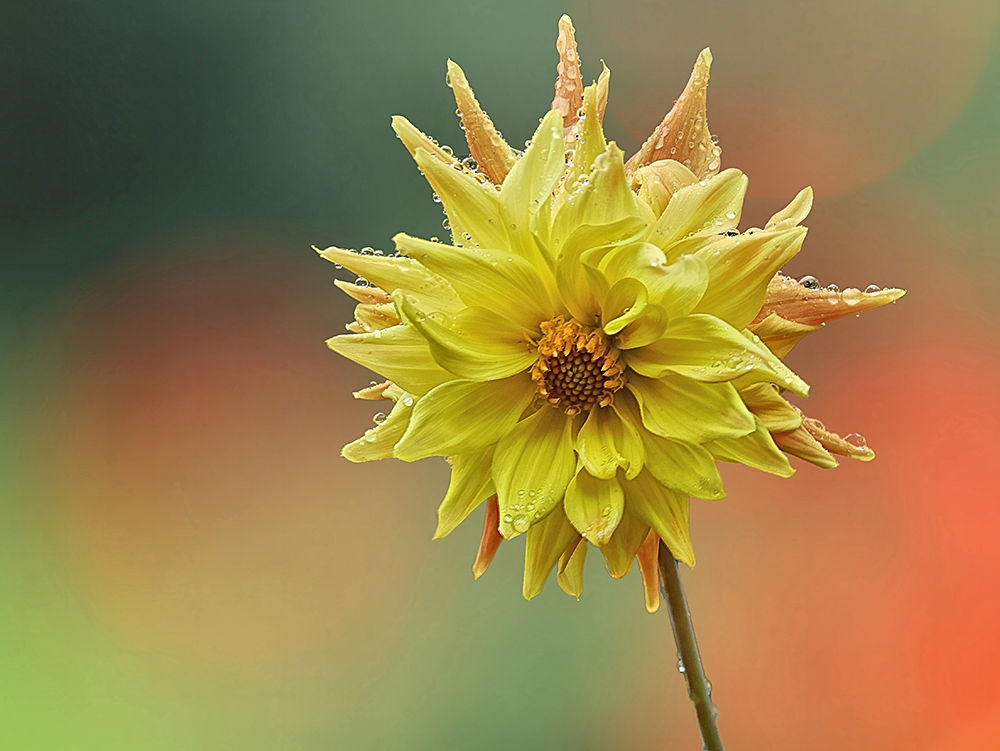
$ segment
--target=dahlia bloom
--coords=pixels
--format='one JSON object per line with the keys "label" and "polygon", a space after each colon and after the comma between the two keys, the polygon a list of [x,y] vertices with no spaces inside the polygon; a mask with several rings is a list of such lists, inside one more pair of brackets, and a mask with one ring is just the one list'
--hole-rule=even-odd
{"label": "dahlia bloom", "polygon": [[342,450],[349,460],[448,458],[452,480],[438,511],[437,537],[444,537],[480,505],[486,503],[483,536],[473,573],[482,575],[502,541],[525,535],[524,597],[537,595],[553,567],[562,590],[579,597],[587,546],[598,547],[612,576],[623,577],[638,558],[648,610],[658,607],[656,563],[659,540],[683,563],[696,563],[689,530],[689,498],[716,500],[726,496],[716,462],[736,462],[784,477],[793,474],[787,454],[826,468],[836,466],[835,454],[869,461],[875,455],[858,434],[842,437],[802,413],[786,396],[806,397],[809,386],[781,361],[796,343],[830,319],[890,303],[905,293],[896,289],[819,289],[814,279],[793,280],[779,271],[802,248],[813,193],[806,187],[760,228],[739,230],[747,177],[737,169],[721,170],[721,150],[708,128],[705,100],[712,54],[702,51],[681,98],[631,159],[602,132],[610,74],[605,66],[597,81],[584,88],[572,23],[564,16],[560,22],[555,98],[523,153],[509,146],[481,108],[459,66],[449,60],[448,74],[471,155],[462,160],[399,116],[392,125],[444,208],[452,242],[396,234],[395,254],[327,248],[320,255],[360,277],[337,285],[358,302],[351,332],[328,340],[331,349],[379,374],[382,380],[354,396],[393,403],[365,434]]}

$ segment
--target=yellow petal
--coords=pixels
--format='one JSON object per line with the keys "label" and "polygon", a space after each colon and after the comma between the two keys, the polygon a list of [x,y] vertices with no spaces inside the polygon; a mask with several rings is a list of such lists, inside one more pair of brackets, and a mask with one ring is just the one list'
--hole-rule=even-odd
{"label": "yellow petal", "polygon": [[[597,157],[606,151],[608,145],[601,124],[602,115],[599,111],[600,83],[585,87],[583,95],[583,116],[567,134],[567,148],[570,160],[565,172],[564,180],[557,194],[557,206],[561,206],[569,195],[581,187],[581,180],[590,175]],[[606,67],[601,77],[606,87],[608,73]]]}
{"label": "yellow petal", "polygon": [[562,118],[564,130],[567,134],[578,119],[578,112],[582,104],[582,94],[583,90],[580,61],[575,36],[575,30],[569,16],[564,14],[559,20],[559,28],[556,46],[559,53],[559,61],[557,65],[557,78],[555,84],[555,93],[550,109],[557,111]]}
{"label": "yellow petal", "polygon": [[658,567],[660,539],[654,532],[650,531],[636,555],[642,577],[646,609],[651,614],[656,612],[659,608],[659,571]]}
{"label": "yellow petal", "polygon": [[725,497],[722,481],[715,460],[707,450],[698,445],[680,440],[666,438],[647,432],[642,436],[645,453],[645,467],[660,484],[692,497],[715,500]]}
{"label": "yellow petal", "polygon": [[463,170],[464,168],[451,151],[447,151],[441,148],[437,142],[418,129],[403,116],[392,116],[391,125],[396,134],[411,155],[416,158],[417,149],[423,149],[451,168]]}
{"label": "yellow petal", "polygon": [[731,381],[739,377],[774,382],[802,396],[808,395],[808,386],[759,342],[748,338],[728,324],[712,316],[704,314],[693,314],[669,322],[661,339],[647,346],[624,351],[622,355],[628,365],[641,375],[658,379],[670,371],[698,381],[713,383]]}
{"label": "yellow petal", "polygon": [[495,555],[503,539],[498,530],[499,512],[496,497],[492,496],[487,503],[482,534],[479,548],[473,566],[474,579],[478,579],[484,574]]}
{"label": "yellow petal", "polygon": [[366,283],[363,285],[355,283],[350,283],[339,279],[335,279],[333,284],[352,298],[363,304],[377,304],[390,302],[391,299],[388,293],[377,286]]}
{"label": "yellow petal", "polygon": [[766,297],[756,318],[759,322],[774,312],[785,320],[812,326],[852,314],[856,314],[894,302],[906,294],[905,290],[893,288],[882,289],[873,286],[870,291],[863,292],[855,288],[840,290],[819,287],[815,281],[805,284],[778,273],[771,280],[767,288]]}
{"label": "yellow petal", "polygon": [[580,538],[570,542],[567,548],[560,557],[557,570],[557,581],[561,589],[566,593],[579,599],[582,593],[584,565],[588,546],[585,540]]}
{"label": "yellow petal", "polygon": [[487,175],[492,182],[499,185],[503,182],[516,160],[515,153],[495,127],[492,121],[479,104],[461,68],[449,59],[447,63],[447,80],[453,91],[471,156],[476,160],[480,171]]}
{"label": "yellow petal", "polygon": [[675,260],[683,251],[697,249],[700,245],[685,244],[675,252],[670,246],[692,236],[712,236],[738,226],[748,182],[746,176],[738,170],[728,169],[708,180],[684,187],[677,191],[651,229],[647,240],[664,250],[669,260]]}
{"label": "yellow petal", "polygon": [[571,420],[560,410],[545,405],[506,432],[496,448],[492,471],[501,510],[500,531],[508,539],[524,532],[543,518],[562,501],[566,488],[576,469],[572,439]]}
{"label": "yellow petal", "polygon": [[617,334],[634,321],[642,314],[647,304],[648,294],[645,286],[635,278],[623,278],[614,284],[610,289],[602,305],[601,319],[603,332],[610,336]]}
{"label": "yellow petal", "polygon": [[438,523],[433,539],[441,539],[449,534],[476,508],[493,493],[491,470],[493,451],[492,446],[478,452],[457,455],[451,458],[452,471],[448,490],[437,511]]}
{"label": "yellow petal", "polygon": [[533,264],[510,252],[480,248],[472,252],[449,245],[431,242],[400,233],[393,238],[397,248],[447,280],[467,306],[482,306],[506,313],[510,318],[526,328],[536,328],[539,323],[552,317],[556,312],[556,307],[549,294],[549,286]]}
{"label": "yellow petal", "polygon": [[396,304],[403,320],[419,332],[427,341],[432,356],[444,368],[458,377],[476,381],[489,381],[507,377],[526,370],[536,361],[537,353],[532,347],[524,330],[491,310],[480,307],[467,308],[454,316],[439,314],[425,314],[400,295]]}
{"label": "yellow petal", "polygon": [[599,478],[609,479],[614,477],[619,469],[623,470],[628,477],[633,477],[640,471],[643,464],[642,444],[634,423],[621,417],[616,408],[592,408],[588,413],[586,419],[577,436],[575,446],[580,461],[589,473]]}
{"label": "yellow petal", "polygon": [[754,320],[764,303],[770,281],[777,270],[798,253],[805,238],[806,227],[792,227],[787,229],[767,230],[752,234],[722,238],[695,254],[707,264],[710,282],[694,312],[710,313],[741,330]]}
{"label": "yellow petal", "polygon": [[748,327],[751,332],[757,335],[766,346],[778,357],[783,359],[800,340],[806,335],[822,328],[823,324],[819,324],[811,326],[804,324],[785,320],[773,312],[762,319]]}
{"label": "yellow petal", "polygon": [[630,175],[631,186],[641,200],[648,204],[657,218],[661,215],[672,198],[679,190],[698,182],[698,177],[688,168],[679,162],[671,159],[662,159],[642,167]]}
{"label": "yellow petal", "polygon": [[395,456],[407,462],[431,456],[448,456],[476,451],[496,443],[513,429],[519,417],[534,396],[534,387],[527,373],[508,378],[483,383],[461,380],[452,381],[437,387],[416,401],[408,429],[396,447]]}
{"label": "yellow petal", "polygon": [[800,191],[786,207],[772,216],[765,225],[765,229],[777,229],[798,226],[808,215],[813,205],[813,192],[811,187],[806,187]]}
{"label": "yellow petal", "polygon": [[416,163],[439,198],[447,216],[454,243],[469,246],[478,245],[489,248],[505,248],[509,246],[506,228],[496,190],[490,185],[484,186],[471,173],[456,169],[449,163],[444,161],[422,148],[417,148],[414,158]]}
{"label": "yellow petal", "polygon": [[614,478],[606,479],[597,478],[581,467],[567,487],[563,507],[565,514],[576,530],[588,541],[599,546],[606,544],[620,522],[624,506],[624,497],[620,485]]}
{"label": "yellow petal", "polygon": [[644,522],[626,505],[622,518],[610,540],[601,548],[609,573],[615,578],[622,578],[628,573],[638,550],[649,531],[649,524]]}
{"label": "yellow petal", "polygon": [[[318,252],[325,259],[351,271],[386,293],[401,289],[413,296],[422,304],[431,309],[452,312],[462,307],[458,296],[445,279],[423,266],[415,259],[401,256],[369,255],[333,247]],[[352,294],[360,302],[387,302],[381,298],[362,299]],[[351,288],[337,284],[346,291]]]}
{"label": "yellow petal", "polygon": [[407,397],[396,402],[389,414],[382,422],[372,429],[367,430],[363,436],[345,446],[342,450],[342,456],[352,462],[362,462],[393,457],[393,448],[405,432],[410,422],[414,401],[412,396]]}
{"label": "yellow petal", "polygon": [[662,306],[670,318],[680,318],[692,312],[704,295],[709,283],[709,271],[705,261],[694,255],[682,256],[672,263],[667,263],[662,250],[650,243],[637,243],[619,248],[608,254],[600,267],[608,278],[613,280],[632,276],[641,281],[648,291],[649,302]]}
{"label": "yellow petal", "polygon": [[393,327],[402,323],[395,306],[392,302],[385,304],[359,304],[354,311],[355,320],[364,333]]}
{"label": "yellow petal", "polygon": [[[662,378],[652,379],[636,375],[630,375],[627,387],[635,397],[641,410],[642,424],[649,430],[660,435],[699,444],[718,438],[743,436],[755,430],[755,422],[734,387],[728,383],[702,383],[674,374],[665,374]],[[627,403],[620,395],[616,395],[616,408]]]}
{"label": "yellow petal", "polygon": [[565,168],[565,157],[563,145],[561,117],[557,111],[551,109],[542,120],[523,156],[516,163],[505,180],[500,193],[500,199],[508,219],[517,228],[535,231],[535,218],[543,207],[548,208],[552,193]]}
{"label": "yellow petal", "polygon": [[427,341],[414,329],[408,326],[400,325],[391,328],[365,333],[340,335],[327,340],[326,344],[330,349],[394,382],[406,391],[416,395],[424,394],[439,385],[455,377],[439,365],[431,354]]}
{"label": "yellow petal", "polygon": [[758,383],[740,389],[740,395],[747,407],[765,426],[771,433],[796,430],[802,423],[802,413],[782,397],[779,391],[770,384]]}
{"label": "yellow petal", "polygon": [[707,122],[707,93],[712,57],[710,50],[706,48],[699,54],[686,87],[670,111],[635,155],[629,159],[627,168],[631,173],[643,166],[662,159],[673,159],[688,167],[700,180],[719,171],[722,150],[713,141]]}
{"label": "yellow petal", "polygon": [[695,566],[695,558],[690,536],[689,519],[689,498],[685,495],[662,486],[648,471],[644,471],[633,480],[625,483],[626,508],[643,522],[651,527],[670,550],[674,557],[690,566]]}
{"label": "yellow petal", "polygon": [[764,424],[758,418],[755,431],[743,437],[718,439],[706,445],[713,455],[720,460],[739,463],[783,477],[790,477],[794,472],[789,463],[787,458],[778,448]]}
{"label": "yellow petal", "polygon": [[[531,599],[541,591],[548,575],[570,543],[578,537],[577,532],[569,522],[561,508],[557,507],[543,519],[531,526],[526,535],[523,595],[525,599]],[[501,514],[501,533],[504,518]]]}

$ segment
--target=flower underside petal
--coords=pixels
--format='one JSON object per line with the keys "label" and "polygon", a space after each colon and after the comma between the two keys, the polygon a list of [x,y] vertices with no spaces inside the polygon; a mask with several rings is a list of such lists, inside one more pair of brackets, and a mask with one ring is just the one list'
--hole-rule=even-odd
{"label": "flower underside petal", "polygon": [[871,292],[863,292],[855,288],[840,290],[808,287],[789,277],[778,274],[771,279],[761,308],[755,320],[761,321],[773,313],[784,319],[806,325],[816,325],[852,314],[856,314],[894,302],[906,294],[905,290],[893,288],[876,289]]}
{"label": "flower underside petal", "polygon": [[582,79],[580,61],[573,24],[569,16],[564,14],[559,20],[556,46],[559,54],[559,61],[557,65],[557,78],[555,84],[555,93],[551,106],[552,110],[558,111],[563,121],[563,128],[567,135],[577,120],[582,101]]}
{"label": "flower underside petal", "polygon": [[644,466],[660,484],[692,497],[717,500],[725,496],[723,485],[716,463],[709,451],[693,443],[663,437],[647,432],[643,437],[646,461]]}
{"label": "flower underside petal", "polygon": [[740,395],[747,407],[765,426],[771,433],[795,430],[802,424],[802,413],[782,397],[779,391],[769,384],[757,383],[740,389]]}
{"label": "flower underside petal", "polygon": [[563,505],[565,514],[576,530],[588,541],[599,546],[606,544],[620,522],[624,506],[624,497],[620,485],[614,478],[604,479],[594,477],[582,466],[568,485]]}
{"label": "flower underside petal", "polygon": [[778,447],[784,452],[802,459],[821,468],[828,469],[837,467],[839,463],[833,455],[820,444],[803,425],[793,430],[773,433],[772,437]]}
{"label": "flower underside petal", "polygon": [[659,595],[659,537],[651,530],[637,552],[636,557],[642,577],[646,608],[648,613],[656,613],[660,604]]}
{"label": "flower underside petal", "polygon": [[625,508],[621,519],[614,533],[608,542],[603,546],[602,551],[609,571],[614,578],[623,578],[630,569],[637,551],[649,532],[650,526],[640,518],[626,500]]}
{"label": "flower underside petal", "polygon": [[495,494],[487,501],[481,538],[476,558],[472,567],[474,578],[479,579],[485,572],[492,561],[503,539],[498,530],[499,513],[497,500]]}
{"label": "flower underside petal", "polygon": [[503,182],[516,160],[515,153],[496,128],[490,118],[481,107],[460,66],[452,61],[447,60],[448,82],[453,91],[471,156],[476,160],[479,170],[490,178],[493,183],[498,185]]}
{"label": "flower underside petal", "polygon": [[741,463],[751,467],[783,477],[790,477],[794,472],[785,456],[776,445],[770,433],[758,418],[755,431],[743,437],[718,439],[705,445],[718,460]]}
{"label": "flower underside petal", "polygon": [[[531,526],[526,535],[524,580],[522,593],[525,599],[531,599],[541,591],[550,572],[568,545],[579,536],[561,508],[557,507],[543,519]],[[501,515],[501,527],[503,523]]]}
{"label": "flower underside petal", "polygon": [[570,542],[567,548],[560,557],[557,570],[557,581],[561,589],[566,593],[579,599],[582,594],[584,565],[588,546],[585,540],[581,538]]}
{"label": "flower underside petal", "polygon": [[393,457],[393,448],[405,432],[410,422],[413,404],[413,397],[408,397],[408,403],[401,400],[396,402],[385,420],[371,429],[367,430],[363,436],[348,444],[342,450],[342,456],[352,462],[362,462]]}
{"label": "flower underside petal", "polygon": [[630,175],[631,186],[641,200],[649,206],[656,217],[661,215],[672,198],[680,189],[698,183],[698,177],[688,168],[679,162],[672,159],[661,159],[638,169]]}

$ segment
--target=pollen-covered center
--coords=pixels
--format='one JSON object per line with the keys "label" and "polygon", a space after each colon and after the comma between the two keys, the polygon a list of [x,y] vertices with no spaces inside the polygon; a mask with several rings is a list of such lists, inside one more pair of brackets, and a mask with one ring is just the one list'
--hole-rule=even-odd
{"label": "pollen-covered center", "polygon": [[554,406],[563,406],[568,415],[575,415],[596,405],[607,406],[613,402],[613,393],[624,386],[622,368],[618,361],[619,352],[610,345],[606,336],[600,329],[587,329],[577,322],[559,316],[541,324],[542,337],[538,344],[539,359],[532,365],[531,376],[537,386],[538,394]]}

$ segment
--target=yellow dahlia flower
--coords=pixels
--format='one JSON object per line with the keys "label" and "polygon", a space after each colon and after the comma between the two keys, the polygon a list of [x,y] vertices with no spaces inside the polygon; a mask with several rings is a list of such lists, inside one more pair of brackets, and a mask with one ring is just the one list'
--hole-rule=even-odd
{"label": "yellow dahlia flower", "polygon": [[392,125],[445,210],[452,243],[395,235],[396,255],[327,248],[320,255],[362,277],[355,283],[336,283],[359,302],[349,333],[329,339],[331,349],[379,374],[385,381],[355,393],[358,398],[392,400],[392,410],[342,452],[348,460],[449,458],[451,484],[438,512],[437,538],[447,535],[479,505],[487,502],[483,536],[473,573],[481,576],[503,539],[526,536],[523,596],[535,596],[555,566],[561,588],[579,597],[587,542],[599,548],[613,577],[623,577],[638,557],[650,611],[657,608],[656,559],[660,539],[680,562],[695,565],[689,529],[689,498],[720,499],[725,495],[716,462],[733,461],[785,477],[793,474],[786,452],[826,468],[837,465],[833,453],[869,460],[875,455],[856,434],[841,439],[787,401],[785,393],[806,397],[809,386],[781,361],[798,340],[833,318],[894,301],[902,290],[821,290],[810,277],[798,283],[778,272],[802,247],[812,195],[807,187],[761,228],[738,230],[748,178],[736,169],[720,170],[721,150],[708,130],[705,104],[711,53],[701,52],[685,91],[640,150],[628,160],[602,130],[610,74],[606,66],[596,82],[583,88],[573,26],[565,15],[560,22],[555,100],[522,154],[508,145],[479,105],[461,69],[449,60],[447,72],[472,156],[462,160],[399,116]]}

